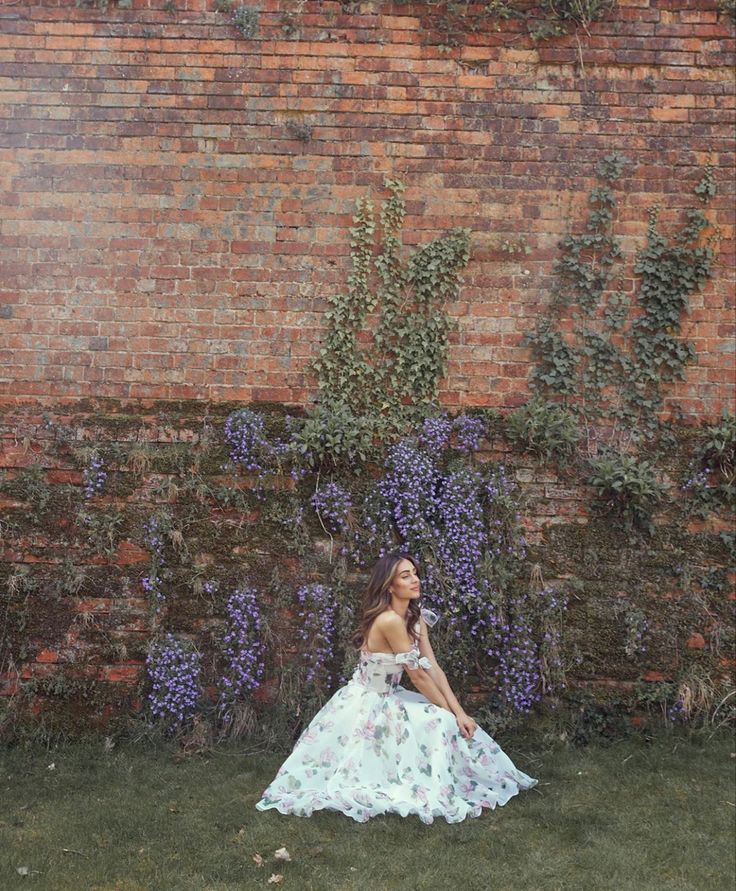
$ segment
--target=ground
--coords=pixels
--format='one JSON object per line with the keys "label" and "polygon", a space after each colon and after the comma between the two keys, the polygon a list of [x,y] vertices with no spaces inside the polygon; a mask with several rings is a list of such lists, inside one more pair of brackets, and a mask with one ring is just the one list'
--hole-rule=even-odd
{"label": "ground", "polygon": [[[696,735],[676,729],[651,740],[640,737],[584,748],[497,739],[519,767],[541,780],[538,786],[479,818],[452,825],[439,820],[429,827],[412,818],[384,817],[360,825],[339,814],[323,812],[305,819],[255,811],[254,805],[282,762],[283,754],[254,752],[232,744],[207,754],[179,759],[170,747],[86,742],[55,749],[13,747],[0,752],[0,884],[4,889],[33,888],[54,891],[228,891],[276,887],[306,891],[449,891],[579,889],[590,891],[732,891],[736,872],[734,845],[736,744],[728,733]],[[290,853],[289,862],[273,857],[282,846]]]}

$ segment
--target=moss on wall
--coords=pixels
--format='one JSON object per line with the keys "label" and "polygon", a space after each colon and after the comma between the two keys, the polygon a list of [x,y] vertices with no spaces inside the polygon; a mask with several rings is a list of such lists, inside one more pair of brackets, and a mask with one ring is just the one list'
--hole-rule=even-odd
{"label": "moss on wall", "polygon": [[[86,405],[42,417],[31,407],[15,407],[4,414],[1,443],[17,442],[18,429],[34,446],[33,463],[18,459],[18,451],[0,447],[3,464],[0,493],[4,503],[0,555],[0,624],[3,628],[0,713],[5,727],[38,727],[65,733],[125,724],[140,709],[146,690],[143,664],[150,638],[162,627],[196,641],[205,665],[215,664],[227,594],[244,581],[260,590],[268,610],[267,636],[274,644],[262,693],[274,711],[289,706],[272,700],[282,694],[289,660],[299,660],[293,594],[305,582],[329,580],[358,600],[363,571],[339,555],[316,517],[307,508],[314,481],[275,478],[258,491],[252,478],[222,471],[228,455],[220,432],[230,407],[191,403],[132,406]],[[570,702],[583,693],[602,707],[612,698],[634,713],[658,684],[677,681],[694,673],[717,680],[726,674],[732,609],[730,563],[733,557],[728,537],[692,518],[678,489],[656,517],[651,537],[590,510],[590,493],[571,471],[550,469],[504,442],[502,418],[495,417],[483,459],[503,461],[522,483],[524,523],[530,535],[529,565],[538,563],[546,580],[563,586],[570,597],[564,636]],[[164,518],[164,601],[158,612],[141,585],[152,563],[142,528],[153,515]],[[85,500],[78,442],[102,455],[111,471],[101,493]],[[675,481],[687,468],[694,432],[683,428],[664,472]],[[646,649],[632,649],[632,618],[647,617]],[[267,415],[272,430],[282,430],[286,408],[269,405]],[[352,481],[357,493],[371,487],[371,471]],[[487,692],[472,689],[471,677],[467,693],[476,703],[487,701]],[[217,593],[206,593],[203,583],[216,578]]]}

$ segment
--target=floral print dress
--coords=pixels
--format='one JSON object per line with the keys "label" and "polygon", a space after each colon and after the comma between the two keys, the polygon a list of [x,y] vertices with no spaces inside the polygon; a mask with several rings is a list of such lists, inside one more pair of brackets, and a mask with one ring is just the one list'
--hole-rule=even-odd
{"label": "floral print dress", "polygon": [[[454,716],[422,695],[399,686],[405,666],[432,668],[415,644],[409,652],[394,654],[363,651],[352,678],[316,714],[256,806],[260,811],[274,808],[284,814],[310,816],[315,810],[333,809],[361,822],[388,812],[417,815],[424,823],[432,823],[435,817],[442,817],[448,822],[458,822],[505,803],[520,791],[533,787],[538,781],[521,772],[487,733],[478,727],[470,740],[464,739]],[[429,625],[438,618],[428,610],[421,611]]]}

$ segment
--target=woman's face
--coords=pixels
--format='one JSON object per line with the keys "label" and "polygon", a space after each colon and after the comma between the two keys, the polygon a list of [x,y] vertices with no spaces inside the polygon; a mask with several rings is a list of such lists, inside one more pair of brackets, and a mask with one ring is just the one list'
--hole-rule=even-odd
{"label": "woman's face", "polygon": [[389,589],[390,593],[399,600],[409,600],[418,598],[420,595],[420,582],[416,568],[410,560],[402,559],[398,564],[395,570]]}

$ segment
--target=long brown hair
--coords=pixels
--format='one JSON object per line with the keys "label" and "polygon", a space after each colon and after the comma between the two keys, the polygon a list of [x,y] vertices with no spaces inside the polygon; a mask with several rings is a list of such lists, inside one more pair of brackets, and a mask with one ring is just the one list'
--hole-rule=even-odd
{"label": "long brown hair", "polygon": [[[419,566],[412,556],[399,552],[392,552],[380,558],[373,567],[362,601],[362,615],[357,629],[352,637],[352,642],[356,649],[360,649],[367,639],[369,630],[376,617],[391,605],[391,593],[389,589],[401,560],[409,560],[419,573]],[[407,630],[414,641],[419,639],[414,625],[420,620],[420,609],[418,600],[409,600],[406,621]]]}

